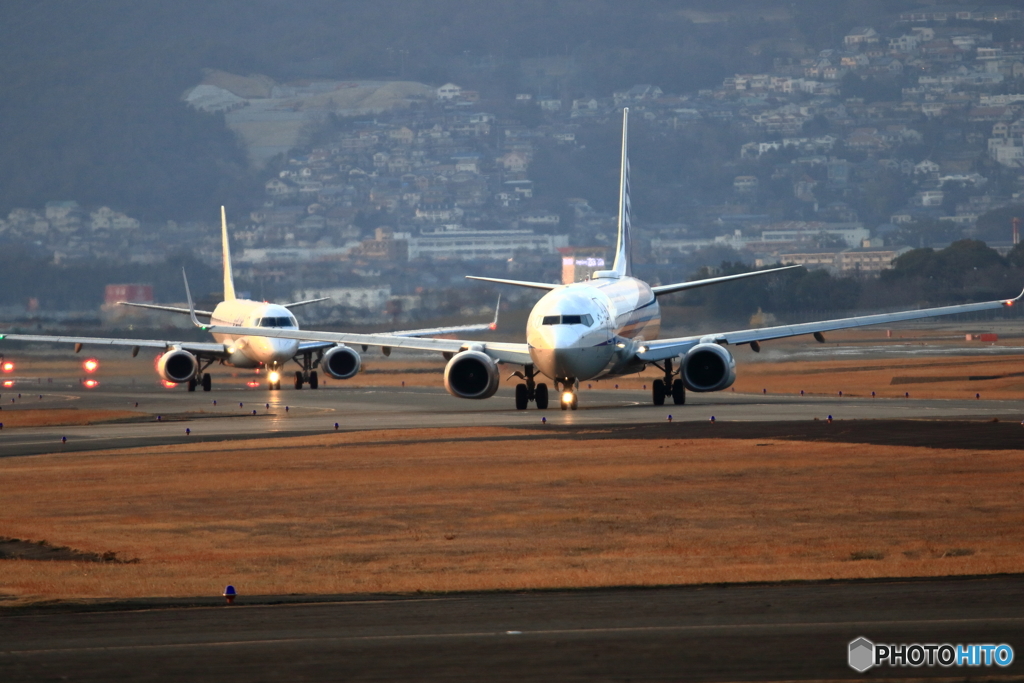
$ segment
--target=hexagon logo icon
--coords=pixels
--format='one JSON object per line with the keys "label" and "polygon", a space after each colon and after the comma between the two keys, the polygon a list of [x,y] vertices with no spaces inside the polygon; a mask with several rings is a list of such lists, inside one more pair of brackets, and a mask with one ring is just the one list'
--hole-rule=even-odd
{"label": "hexagon logo icon", "polygon": [[862,673],[872,667],[874,662],[874,644],[862,636],[849,643],[848,662],[850,667],[858,672]]}

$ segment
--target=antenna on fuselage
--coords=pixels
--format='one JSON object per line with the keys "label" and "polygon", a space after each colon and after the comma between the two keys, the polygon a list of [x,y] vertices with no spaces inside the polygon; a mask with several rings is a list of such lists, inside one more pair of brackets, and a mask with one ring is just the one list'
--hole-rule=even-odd
{"label": "antenna on fuselage", "polygon": [[629,166],[627,149],[628,135],[628,108],[623,108],[622,149],[620,179],[620,195],[618,225],[618,235],[613,269],[621,276],[631,276],[630,255],[631,251],[630,238],[630,215],[631,211],[629,183]]}
{"label": "antenna on fuselage", "polygon": [[225,207],[221,206],[222,230],[222,247],[223,269],[223,297],[224,301],[231,301],[236,299],[235,290],[233,280],[229,241]]}

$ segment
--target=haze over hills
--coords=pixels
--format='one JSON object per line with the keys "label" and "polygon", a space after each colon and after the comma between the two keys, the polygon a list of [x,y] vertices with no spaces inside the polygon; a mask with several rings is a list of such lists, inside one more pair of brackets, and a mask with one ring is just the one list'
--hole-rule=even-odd
{"label": "haze over hills", "polygon": [[[45,1],[0,4],[0,82],[5,90],[0,106],[0,125],[10,133],[0,149],[0,216],[19,206],[39,206],[50,199],[67,198],[91,205],[109,204],[144,220],[205,218],[216,203],[238,204],[257,195],[259,189],[245,162],[245,154],[220,117],[193,111],[180,101],[180,93],[202,81],[204,68],[243,74],[265,74],[278,82],[304,78],[403,79],[436,85],[455,79],[486,97],[512,95],[529,79],[521,60],[569,55],[574,66],[562,85],[566,96],[600,95],[641,82],[655,82],[667,91],[683,92],[714,84],[730,73],[754,70],[770,61],[776,42],[783,48],[817,38],[816,2],[688,2],[650,0],[642,6],[602,0],[464,2],[460,0],[386,0],[382,2],[187,0],[171,3],[139,3],[126,0],[67,2]],[[831,22],[868,15],[877,4],[836,0]],[[792,7],[813,18],[810,22],[791,19]]]}
{"label": "haze over hills", "polygon": [[[18,316],[38,306],[91,308],[101,297],[103,283],[149,281],[162,302],[180,299],[179,282],[149,274],[189,263],[190,272],[218,261],[217,206],[227,204],[242,286],[267,299],[331,295],[346,303],[329,313],[339,320],[367,319],[488,313],[492,294],[462,281],[463,272],[549,281],[586,275],[559,270],[570,250],[585,264],[601,262],[614,238],[622,107],[629,107],[636,271],[655,283],[675,281],[704,269],[735,273],[759,264],[798,262],[814,268],[769,291],[724,286],[717,295],[691,294],[688,303],[749,318],[757,306],[780,315],[997,298],[1024,263],[1024,250],[1010,242],[1011,221],[1024,213],[1024,12],[993,2],[806,0],[787,2],[653,0],[628,4],[599,0],[384,0],[376,2],[186,0],[169,6],[120,1],[0,5],[0,122],[10,134],[0,151],[0,274],[7,273],[0,301]],[[12,274],[41,273],[10,284]],[[506,305],[527,305],[510,293]]]}

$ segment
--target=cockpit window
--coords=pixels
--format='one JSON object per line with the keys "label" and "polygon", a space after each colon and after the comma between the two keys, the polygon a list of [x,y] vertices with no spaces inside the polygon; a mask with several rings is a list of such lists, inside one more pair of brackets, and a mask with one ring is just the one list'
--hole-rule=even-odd
{"label": "cockpit window", "polygon": [[584,325],[588,327],[592,326],[594,321],[592,315],[587,314],[579,315],[543,316],[542,325]]}
{"label": "cockpit window", "polygon": [[294,327],[298,327],[295,318],[288,316],[283,316],[281,317],[264,317],[259,320],[257,326],[271,328],[277,327],[281,328]]}

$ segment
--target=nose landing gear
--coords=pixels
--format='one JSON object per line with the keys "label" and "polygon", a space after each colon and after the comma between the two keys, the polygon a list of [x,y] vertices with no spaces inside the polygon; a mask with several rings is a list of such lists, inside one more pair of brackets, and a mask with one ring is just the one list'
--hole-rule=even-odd
{"label": "nose landing gear", "polygon": [[281,381],[280,377],[281,373],[279,367],[275,365],[269,367],[267,373],[268,389],[272,391],[280,390],[281,386]]}
{"label": "nose landing gear", "polygon": [[561,410],[572,410],[574,411],[578,409],[578,394],[577,392],[578,382],[574,379],[567,378],[562,380],[562,391],[560,403]]}
{"label": "nose landing gear", "polygon": [[546,384],[535,382],[536,372],[532,363],[524,367],[524,372],[517,371],[511,375],[524,379],[525,383],[516,384],[515,393],[515,402],[517,410],[526,410],[530,401],[535,401],[538,409],[543,410],[547,409],[549,403],[548,388]]}
{"label": "nose landing gear", "polygon": [[652,397],[654,405],[664,405],[666,398],[671,396],[675,405],[684,405],[686,400],[686,393],[685,386],[682,380],[678,378],[672,379],[680,372],[673,369],[673,363],[671,358],[664,361],[664,367],[654,364],[658,368],[663,370],[665,378],[656,380],[652,383]]}

